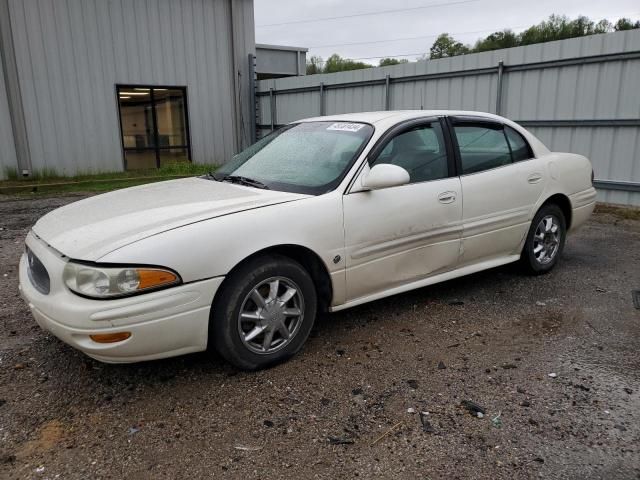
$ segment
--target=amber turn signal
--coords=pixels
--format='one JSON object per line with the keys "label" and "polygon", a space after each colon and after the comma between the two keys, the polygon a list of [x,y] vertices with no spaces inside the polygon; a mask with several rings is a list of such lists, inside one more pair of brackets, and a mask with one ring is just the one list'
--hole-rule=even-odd
{"label": "amber turn signal", "polygon": [[118,342],[123,341],[131,337],[131,332],[116,332],[114,333],[98,334],[90,335],[90,337],[94,342],[101,343],[114,343]]}
{"label": "amber turn signal", "polygon": [[139,290],[156,287],[176,282],[178,279],[176,275],[168,271],[160,270],[153,270],[137,269],[136,271],[139,277],[139,284],[138,288]]}

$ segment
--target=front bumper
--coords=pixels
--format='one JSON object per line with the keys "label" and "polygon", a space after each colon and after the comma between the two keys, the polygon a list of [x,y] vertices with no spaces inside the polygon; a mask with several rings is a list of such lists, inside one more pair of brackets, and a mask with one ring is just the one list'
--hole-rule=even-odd
{"label": "front bumper", "polygon": [[[47,268],[51,281],[51,292],[44,296],[32,284],[28,276],[28,267],[26,255],[22,256],[19,267],[20,293],[27,303],[38,325],[73,347],[98,360],[110,363],[126,363],[163,358],[205,350],[207,345],[209,314],[214,296],[224,277],[218,277],[145,294],[124,298],[104,300],[94,300],[81,297],[69,291],[62,281],[62,271],[67,260],[30,233],[27,238],[27,245]],[[112,333],[124,331],[132,333],[128,339],[114,343],[96,343],[89,335]]]}

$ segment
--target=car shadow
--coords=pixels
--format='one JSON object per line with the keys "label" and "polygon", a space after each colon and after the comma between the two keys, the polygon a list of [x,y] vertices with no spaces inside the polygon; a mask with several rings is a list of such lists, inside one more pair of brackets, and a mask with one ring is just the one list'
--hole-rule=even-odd
{"label": "car shadow", "polygon": [[[66,345],[51,336],[46,342],[47,351],[42,354],[49,359],[44,363],[45,374],[49,379],[55,378],[61,388],[77,385],[76,380],[63,380],[60,371],[65,371],[72,377],[82,377],[82,384],[88,389],[101,390],[104,399],[130,395],[142,388],[174,385],[182,385],[186,382],[196,382],[205,378],[212,378],[212,386],[233,380],[241,382],[249,377],[270,378],[269,370],[258,372],[243,372],[230,365],[214,352],[203,352],[165,359],[131,364],[106,364],[92,359]],[[326,338],[332,337],[338,328],[357,329],[364,322],[375,322],[385,320],[410,311],[417,305],[423,306],[435,302],[445,306],[456,306],[470,303],[485,296],[505,294],[514,288],[531,288],[532,283],[543,281],[543,277],[524,276],[516,265],[510,264],[382,299],[335,313],[320,314],[302,355],[306,357],[316,355],[318,349],[324,351]],[[276,368],[292,368],[286,364]],[[544,277],[553,276],[557,272],[552,272]],[[314,361],[308,357],[303,361]]]}

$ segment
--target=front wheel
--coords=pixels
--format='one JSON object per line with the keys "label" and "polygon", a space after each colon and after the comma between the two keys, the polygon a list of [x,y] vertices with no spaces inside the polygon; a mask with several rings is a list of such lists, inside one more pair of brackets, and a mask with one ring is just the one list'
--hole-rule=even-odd
{"label": "front wheel", "polygon": [[549,272],[557,263],[564,247],[566,236],[566,222],[565,217],[561,209],[556,204],[549,204],[543,206],[536,214],[531,224],[521,256],[521,262],[526,271],[531,274],[537,275]]}
{"label": "front wheel", "polygon": [[241,369],[254,370],[267,367],[286,360],[301,349],[311,330],[315,319],[317,304],[316,289],[310,276],[299,263],[280,255],[273,255],[254,259],[241,266],[229,276],[221,288],[210,314],[209,341],[226,360]]}

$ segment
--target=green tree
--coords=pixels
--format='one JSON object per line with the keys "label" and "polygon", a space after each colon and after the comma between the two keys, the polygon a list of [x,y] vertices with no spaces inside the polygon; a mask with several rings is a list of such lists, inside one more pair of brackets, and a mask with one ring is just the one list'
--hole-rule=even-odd
{"label": "green tree", "polygon": [[462,43],[457,41],[447,33],[444,33],[439,35],[433,44],[430,49],[430,58],[435,59],[460,55],[469,53],[470,49]]}
{"label": "green tree", "polygon": [[333,73],[337,72],[370,68],[373,66],[362,62],[357,62],[353,60],[343,58],[337,54],[333,54],[326,60],[324,68],[323,73]]}
{"label": "green tree", "polygon": [[514,47],[519,45],[519,38],[512,30],[505,30],[504,31],[496,32],[491,34],[485,38],[477,41],[473,49],[473,52],[481,52]]}
{"label": "green tree", "polygon": [[410,62],[406,59],[386,58],[384,58],[379,61],[379,67],[388,66],[402,64],[404,64]]}
{"label": "green tree", "polygon": [[605,33],[614,32],[614,26],[608,20],[604,19],[599,21],[599,22],[595,24],[594,33],[598,34]]}
{"label": "green tree", "polygon": [[633,22],[631,19],[625,18],[620,18],[616,23],[614,27],[615,31],[622,31],[635,29],[639,29],[640,27],[640,21]]}
{"label": "green tree", "polygon": [[323,73],[323,69],[322,67],[323,61],[322,57],[318,56],[311,56],[307,62],[306,67],[306,74],[309,75]]}

